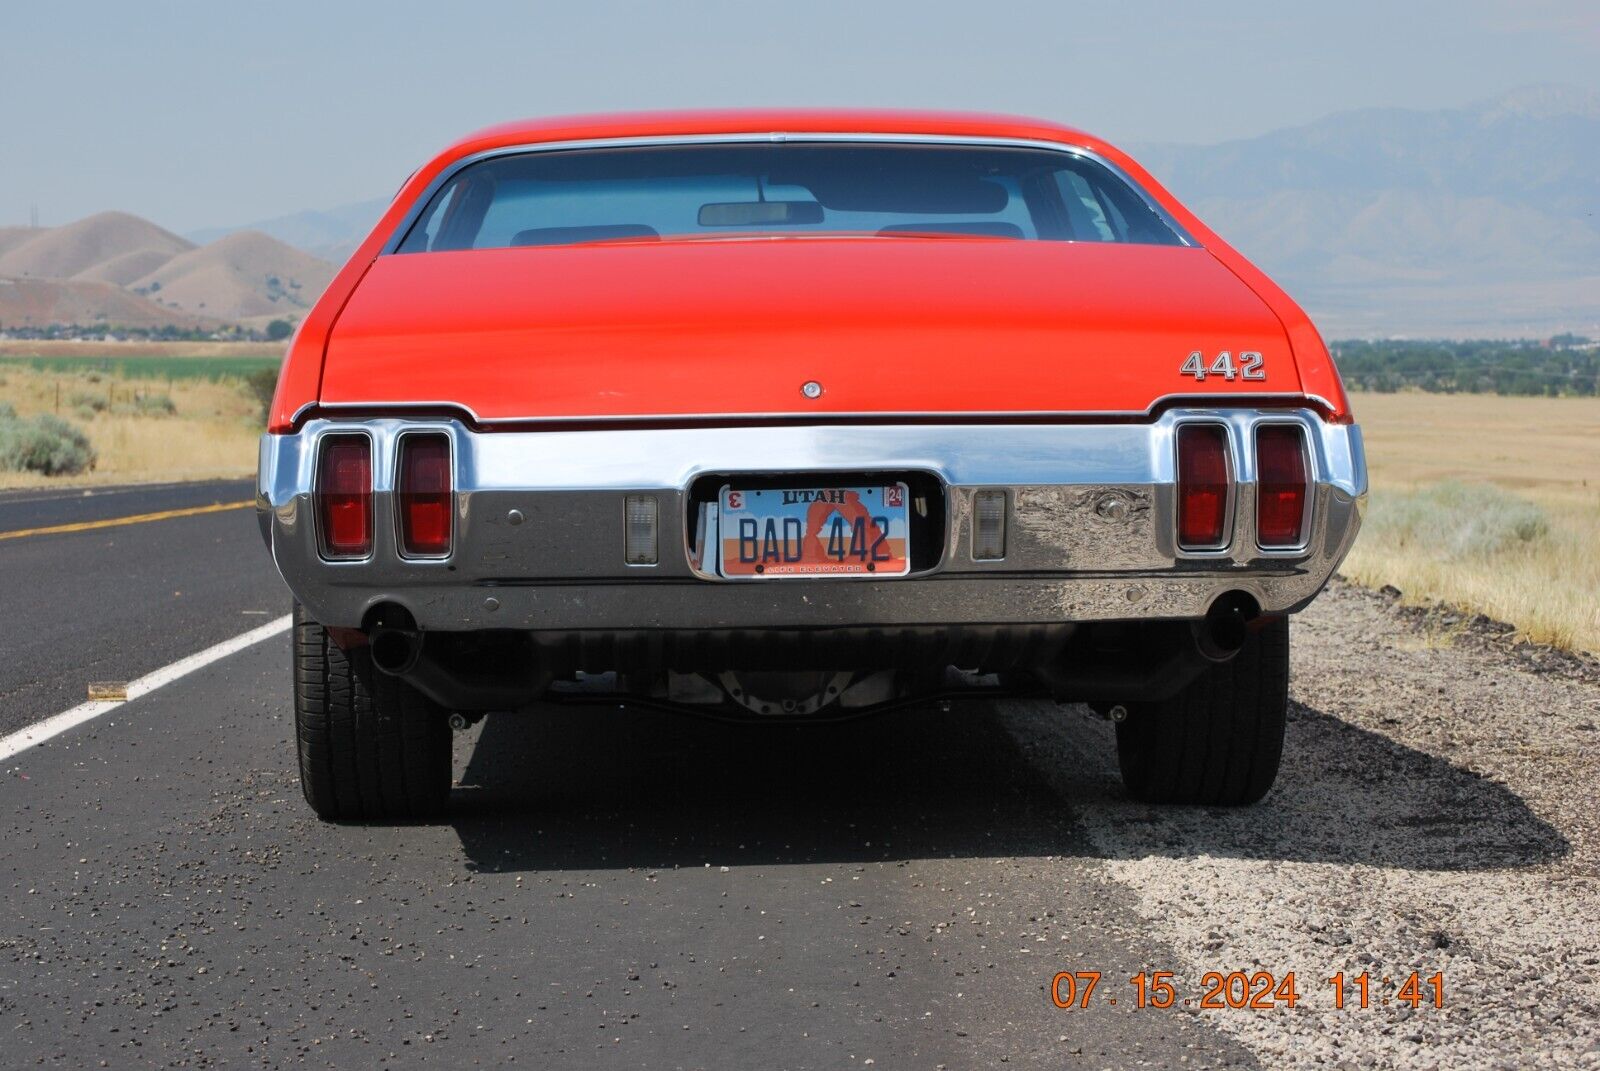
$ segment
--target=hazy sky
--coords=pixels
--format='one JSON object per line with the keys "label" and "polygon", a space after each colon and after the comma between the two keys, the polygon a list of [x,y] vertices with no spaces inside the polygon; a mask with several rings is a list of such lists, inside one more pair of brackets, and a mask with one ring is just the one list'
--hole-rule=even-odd
{"label": "hazy sky", "polygon": [[659,4],[458,2],[114,2],[0,0],[0,225],[24,223],[34,202],[44,224],[59,224],[108,207],[133,211],[180,232],[386,196],[426,157],[461,133],[512,117],[580,111],[705,105],[826,104],[954,107],[1031,113],[1083,126],[1115,142],[1214,141],[1250,135],[1362,106],[1451,107],[1531,82],[1556,81],[1600,91],[1600,0],[1344,0],[1338,3],[995,0],[983,3],[798,0]]}

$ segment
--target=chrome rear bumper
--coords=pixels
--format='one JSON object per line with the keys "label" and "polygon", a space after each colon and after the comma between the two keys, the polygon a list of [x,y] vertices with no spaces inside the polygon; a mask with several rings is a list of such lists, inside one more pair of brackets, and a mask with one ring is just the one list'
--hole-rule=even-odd
{"label": "chrome rear bumper", "polygon": [[[831,425],[476,432],[451,420],[313,420],[295,434],[262,437],[257,500],[264,534],[281,574],[315,619],[330,625],[358,627],[374,606],[398,605],[426,630],[520,629],[559,630],[807,628],[1197,618],[1224,592],[1248,591],[1269,614],[1300,609],[1322,588],[1355,539],[1367,486],[1360,428],[1326,423],[1310,410],[1182,409],[1144,423],[959,425]],[[925,471],[944,489],[944,543],[937,565],[901,580],[842,579],[727,582],[698,571],[692,561],[686,518],[692,484],[705,475]],[[393,487],[401,432],[438,431],[451,437],[458,495],[453,551],[441,560],[408,560],[398,553]],[[373,556],[360,562],[322,560],[311,497],[321,436],[362,431],[373,439],[376,538]],[[1230,542],[1219,551],[1191,552],[1177,548],[1175,534],[1175,429],[1187,420],[1226,424],[1235,479]],[[1313,484],[1307,542],[1294,551],[1263,551],[1256,545],[1254,427],[1263,422],[1296,423],[1305,429]],[[623,499],[629,493],[655,496],[660,516],[660,562],[647,568],[623,563]],[[1002,561],[972,560],[972,495],[996,487],[1007,491],[1007,546]]]}

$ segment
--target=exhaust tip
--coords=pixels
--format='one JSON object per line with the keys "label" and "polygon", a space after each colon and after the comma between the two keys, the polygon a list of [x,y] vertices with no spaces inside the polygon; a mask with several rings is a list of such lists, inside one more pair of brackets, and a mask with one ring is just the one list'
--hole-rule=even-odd
{"label": "exhaust tip", "polygon": [[369,640],[370,655],[374,666],[382,672],[395,676],[402,676],[415,668],[420,657],[422,642],[420,634],[410,630],[392,629],[378,629],[373,632]]}
{"label": "exhaust tip", "polygon": [[1260,614],[1260,607],[1254,597],[1245,592],[1228,592],[1216,599],[1208,610],[1204,619],[1194,625],[1195,640],[1200,653],[1210,661],[1225,662],[1236,655],[1248,639],[1251,624]]}

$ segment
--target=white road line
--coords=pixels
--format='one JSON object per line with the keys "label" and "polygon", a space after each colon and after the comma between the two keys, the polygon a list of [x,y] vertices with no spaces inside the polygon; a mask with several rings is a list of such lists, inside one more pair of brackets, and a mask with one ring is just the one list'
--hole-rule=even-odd
{"label": "white road line", "polygon": [[20,730],[0,739],[0,761],[4,761],[32,747],[102,715],[221,659],[264,640],[286,632],[291,626],[291,615],[285,615],[262,626],[167,665],[129,683],[126,700],[89,701]]}

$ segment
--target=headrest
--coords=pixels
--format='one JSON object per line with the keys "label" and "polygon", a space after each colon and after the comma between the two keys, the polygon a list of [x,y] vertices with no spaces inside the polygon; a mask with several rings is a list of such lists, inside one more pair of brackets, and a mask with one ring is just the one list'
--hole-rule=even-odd
{"label": "headrest", "polygon": [[878,231],[878,235],[889,236],[899,233],[949,234],[982,236],[1017,239],[1023,239],[1025,235],[1019,226],[1011,223],[995,221],[973,221],[967,222],[945,221],[929,221],[885,226]]}
{"label": "headrest", "polygon": [[655,228],[641,224],[611,224],[603,225],[535,228],[523,230],[513,235],[510,245],[515,247],[561,245],[612,240],[635,239],[657,239],[661,236]]}

